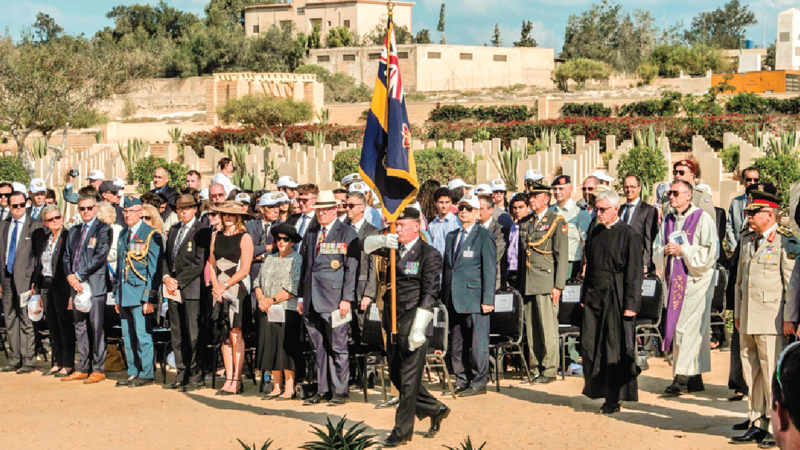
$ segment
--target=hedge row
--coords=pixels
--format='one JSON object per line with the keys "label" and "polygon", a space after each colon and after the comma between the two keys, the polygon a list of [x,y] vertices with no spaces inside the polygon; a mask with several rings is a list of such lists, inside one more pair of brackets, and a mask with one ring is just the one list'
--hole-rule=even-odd
{"label": "hedge row", "polygon": [[462,105],[442,105],[430,111],[428,122],[455,122],[468,119],[473,119],[479,122],[489,122],[502,123],[520,121],[526,121],[533,117],[536,111],[536,108],[520,105],[486,106],[466,107]]}
{"label": "hedge row", "polygon": [[[445,184],[453,179],[460,178],[471,184],[475,184],[477,172],[476,164],[468,159],[463,152],[453,149],[435,148],[421,150],[414,152],[414,160],[418,178],[421,182],[429,179],[433,179]],[[335,155],[333,162],[334,179],[340,179],[347,175],[358,171],[360,162],[361,148],[345,149]]]}
{"label": "hedge row", "polygon": [[[257,143],[261,137],[267,134],[267,130],[254,128],[229,128],[217,127],[209,131],[201,131],[184,135],[182,142],[191,147],[202,157],[206,146],[212,146],[218,149],[222,149],[226,141],[235,144]],[[313,133],[320,131],[326,131],[326,142],[336,144],[340,142],[359,143],[363,141],[363,126],[317,125],[305,125],[301,126],[291,126],[283,129],[275,127],[269,130],[276,137],[283,135],[289,145],[300,144],[309,144],[306,138],[306,132]]]}
{"label": "hedge row", "polygon": [[564,104],[559,110],[561,117],[568,117],[576,116],[580,117],[610,117],[613,111],[612,108],[604,106],[602,103],[576,103],[570,102]]}

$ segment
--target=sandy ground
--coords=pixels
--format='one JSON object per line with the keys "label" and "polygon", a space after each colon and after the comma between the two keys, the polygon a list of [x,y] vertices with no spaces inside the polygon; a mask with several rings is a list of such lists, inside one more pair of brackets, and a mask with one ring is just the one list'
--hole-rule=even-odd
{"label": "sandy ground", "polygon": [[[219,397],[209,388],[188,394],[162,390],[160,386],[136,388],[116,388],[111,380],[95,385],[62,382],[36,372],[32,375],[0,374],[0,440],[3,450],[53,448],[109,449],[241,449],[236,439],[259,446],[269,437],[275,441],[271,449],[293,449],[313,439],[311,425],[323,426],[328,417],[335,422],[343,416],[352,421],[364,421],[373,433],[383,438],[393,427],[394,410],[375,410],[372,405],[382,398],[377,390],[372,393],[369,404],[363,403],[363,397],[352,391],[353,402],[339,407],[318,406],[304,408],[298,401],[288,402],[262,401],[251,383],[247,383],[243,396]],[[469,435],[475,443],[488,442],[486,449],[517,448],[584,449],[625,448],[634,449],[702,449],[729,448],[730,427],[744,418],[746,402],[728,403],[727,379],[729,354],[713,351],[712,356],[713,372],[706,375],[706,392],[675,398],[662,398],[660,394],[671,377],[671,368],[662,360],[650,360],[650,368],[640,376],[640,402],[625,404],[622,412],[609,417],[596,414],[602,401],[593,401],[581,396],[582,378],[573,377],[541,387],[531,387],[515,379],[502,380],[500,393],[491,390],[486,396],[444,400],[454,410],[434,440],[422,439],[421,434],[429,427],[429,421],[419,422],[409,449],[440,448],[444,445],[455,446]],[[123,372],[110,375],[113,380],[122,378]],[[441,393],[438,385],[432,388],[437,396]],[[36,369],[45,369],[46,363],[40,362]],[[7,363],[0,353],[0,365]]]}

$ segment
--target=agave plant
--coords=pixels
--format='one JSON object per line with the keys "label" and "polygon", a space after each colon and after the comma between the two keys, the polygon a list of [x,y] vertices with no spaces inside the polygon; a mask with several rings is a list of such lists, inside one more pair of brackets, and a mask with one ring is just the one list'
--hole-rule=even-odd
{"label": "agave plant", "polygon": [[571,131],[569,128],[560,128],[558,131],[558,141],[561,145],[562,153],[567,154],[575,154],[575,141]]}
{"label": "agave plant", "polygon": [[175,127],[168,130],[168,134],[171,140],[171,143],[178,143],[180,140],[182,133],[182,129],[179,127]]}
{"label": "agave plant", "polygon": [[486,445],[486,441],[478,447],[474,447],[469,436],[467,438],[464,442],[460,444],[460,447],[443,446],[449,450],[483,450]]}
{"label": "agave plant", "polygon": [[256,138],[255,143],[260,147],[268,148],[266,147],[268,147],[276,141],[270,135],[266,134],[262,134],[262,135]]}
{"label": "agave plant", "polygon": [[267,186],[268,182],[275,184],[278,182],[280,175],[275,163],[274,159],[265,156],[264,165],[264,177],[263,186]]}
{"label": "agave plant", "polygon": [[557,143],[557,131],[554,129],[546,129],[541,130],[539,136],[534,135],[534,140],[531,144],[529,154],[534,154],[540,151],[546,151],[550,150],[555,143]]}
{"label": "agave plant", "polygon": [[323,130],[319,130],[314,132],[310,132],[308,131],[304,132],[305,139],[308,145],[312,146],[317,149],[324,147],[326,138],[327,136],[327,132]]}
{"label": "agave plant", "polygon": [[514,144],[510,149],[502,148],[498,153],[496,158],[492,158],[493,163],[499,172],[501,177],[505,183],[508,190],[514,193],[517,189],[517,174],[520,160],[526,157],[527,149],[523,149]]}
{"label": "agave plant", "polygon": [[135,183],[134,169],[137,162],[147,150],[149,147],[149,142],[139,139],[127,140],[127,146],[123,147],[122,144],[118,144],[119,153],[125,167],[127,173],[126,178],[126,183],[131,184]]}
{"label": "agave plant", "polygon": [[665,132],[662,130],[660,137],[657,136],[652,125],[646,130],[640,128],[635,131],[634,138],[637,147],[646,147],[652,150],[661,151],[664,142]]}
{"label": "agave plant", "polygon": [[478,142],[482,142],[490,139],[492,137],[491,136],[488,130],[484,128],[479,128],[481,129],[477,130],[473,136],[473,141],[477,143]]}
{"label": "agave plant", "polygon": [[97,144],[100,144],[102,141],[104,135],[103,131],[96,131],[95,134],[95,139]]}
{"label": "agave plant", "polygon": [[326,125],[329,123],[330,117],[330,109],[326,108],[322,108],[324,109],[321,109],[316,113],[317,117],[322,125]]}
{"label": "agave plant", "polygon": [[798,144],[795,131],[791,131],[787,132],[785,131],[781,133],[780,138],[776,137],[770,136],[766,148],[770,153],[777,154],[789,154],[794,152]]}
{"label": "agave plant", "polygon": [[766,141],[764,137],[766,129],[766,124],[760,127],[757,123],[753,127],[752,131],[748,130],[747,129],[745,139],[754,146],[762,150],[763,152]]}
{"label": "agave plant", "polygon": [[44,157],[47,153],[48,145],[45,139],[36,139],[30,147],[26,146],[30,159],[33,160]]}
{"label": "agave plant", "polygon": [[[242,441],[238,438],[237,440],[243,448],[245,450],[257,450],[255,443],[254,443],[252,447],[247,445]],[[269,439],[261,446],[260,450],[268,450],[271,446],[273,443],[273,439]]]}
{"label": "agave plant", "polygon": [[311,432],[321,440],[309,442],[299,447],[306,450],[322,450],[337,449],[362,450],[377,444],[374,440],[375,435],[368,435],[364,434],[367,428],[362,426],[363,422],[358,422],[345,431],[346,419],[346,415],[334,426],[328,416],[325,430],[312,426],[315,431]]}

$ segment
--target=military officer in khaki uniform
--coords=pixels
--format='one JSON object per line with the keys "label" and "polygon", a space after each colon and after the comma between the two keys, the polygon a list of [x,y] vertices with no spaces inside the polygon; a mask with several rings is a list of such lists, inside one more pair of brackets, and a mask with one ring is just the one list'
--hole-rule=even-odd
{"label": "military officer in khaki uniform", "polygon": [[798,305],[795,288],[790,288],[792,278],[799,278],[800,274],[793,275],[795,260],[800,244],[790,230],[778,225],[778,210],[780,202],[776,188],[771,184],[762,184],[750,191],[746,212],[750,231],[742,235],[739,265],[735,288],[735,298],[734,323],[739,332],[743,370],[746,381],[750,387],[748,410],[749,430],[743,435],[732,438],[732,444],[760,442],[759,448],[769,448],[775,446],[770,419],[771,384],[778,358],[786,345],[786,338],[794,334],[794,324],[797,320]]}
{"label": "military officer in khaki uniform", "polygon": [[559,356],[558,341],[558,310],[559,298],[567,280],[569,259],[568,224],[563,218],[548,209],[552,187],[536,181],[529,181],[528,190],[533,213],[519,221],[518,278],[518,289],[525,299],[525,320],[527,337],[530,349],[530,366],[536,383],[545,384],[555,380]]}

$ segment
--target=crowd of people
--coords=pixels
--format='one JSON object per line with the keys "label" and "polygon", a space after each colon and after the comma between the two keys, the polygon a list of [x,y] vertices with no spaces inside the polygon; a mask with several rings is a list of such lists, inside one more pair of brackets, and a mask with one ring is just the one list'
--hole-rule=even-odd
{"label": "crowd of people", "polygon": [[[582,181],[580,200],[573,200],[576,180],[561,174],[548,183],[536,169],[526,172],[523,191],[510,196],[502,179],[473,186],[458,178],[444,185],[432,179],[422,182],[416,200],[399,214],[395,233],[389,233],[378,196],[356,172],[344,178],[339,189],[328,191],[281,176],[275,192],[239,190],[229,179],[234,164],[225,157],[211,185],[203,189],[200,172],[188,171],[181,193],[170,187],[169,171],[156,168],[151,191],[140,196],[124,194],[124,182],[93,170],[76,193],[72,171],[62,198],[78,206],[75,217],[65,217],[41,178],[26,185],[0,182],[0,277],[10,362],[1,372],[31,373],[36,363],[37,332],[47,326],[52,359],[43,375],[91,384],[104,381],[108,330],[120,327],[128,373],[116,386],[137,387],[155,383],[153,327],[159,324],[169,327],[177,376],[162,388],[188,392],[203,388],[206,373],[218,370],[207,355],[209,347],[221,353],[225,380],[217,395],[241,394],[246,342],[255,348],[255,366],[271,381],[261,394],[265,400],[291,401],[303,392],[303,406],[345,404],[352,386],[375,386],[379,354],[371,354],[364,374],[351,369],[349,346],[359,341],[368,321],[382,321],[393,395],[375,407],[396,409],[396,425],[382,446],[398,447],[411,439],[415,418],[432,418],[426,437],[434,437],[450,410],[421,384],[437,304],[448,311],[449,361],[456,380],[449,395],[464,397],[486,394],[490,371],[490,315],[515,308],[495,297],[499,289],[520,296],[527,350],[523,361],[535,386],[550,384],[560,372],[584,375],[586,397],[603,399],[601,414],[620,412],[622,401],[637,401],[641,349],[659,350],[635,335],[645,278],[664,284],[661,351],[671,352],[673,377],[664,394],[675,396],[704,390],[702,374],[711,371],[710,349],[722,345],[731,347],[730,383],[733,401],[748,397],[748,416],[731,442],[775,446],[771,417],[777,411],[781,431],[793,420],[780,379],[780,356],[796,332],[800,275],[793,268],[800,242],[780,221],[780,201],[775,186],[761,182],[756,168],[741,171],[746,193],[734,199],[727,211],[714,207],[709,187],[695,183],[700,169],[693,158],[673,164],[674,181],[658,186],[652,206],[641,197],[642,181],[632,175],[620,181],[622,196],[610,186],[616,180],[600,170]],[[569,343],[566,367],[559,367],[559,310],[564,301],[579,301],[580,338]],[[728,338],[711,326],[712,304],[719,279],[728,279],[727,309],[734,311],[734,333]],[[391,310],[388,263],[392,249],[396,252],[396,311]],[[566,285],[581,285],[579,298],[562,299]],[[397,342],[391,340],[393,315],[396,319]],[[303,354],[304,342],[310,344],[312,359]]]}

